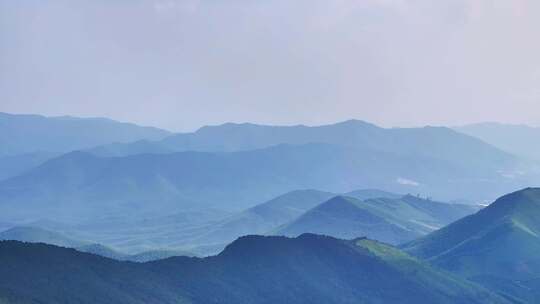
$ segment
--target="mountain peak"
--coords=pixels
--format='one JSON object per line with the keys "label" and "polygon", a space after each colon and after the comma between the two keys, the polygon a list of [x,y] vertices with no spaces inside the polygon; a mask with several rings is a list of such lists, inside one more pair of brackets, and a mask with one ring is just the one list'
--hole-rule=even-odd
{"label": "mountain peak", "polygon": [[351,119],[329,125],[325,125],[328,126],[346,126],[363,127],[378,128],[376,129],[380,128],[376,125],[366,121],[357,119]]}
{"label": "mountain peak", "polygon": [[[534,188],[530,187],[506,195],[501,197],[494,202],[487,209],[486,207],[486,212],[490,210],[497,211],[506,215],[522,212],[540,212],[540,188]],[[532,208],[535,210],[530,210]]]}
{"label": "mountain peak", "polygon": [[219,255],[223,257],[236,257],[251,256],[255,255],[260,256],[275,254],[277,252],[289,252],[295,248],[301,247],[304,248],[319,248],[326,245],[337,244],[346,241],[334,237],[312,233],[304,233],[296,237],[276,236],[248,235],[240,237],[227,246]]}
{"label": "mountain peak", "polygon": [[523,189],[506,195],[502,197],[501,198],[501,199],[514,198],[518,198],[518,197],[536,201],[540,200],[540,187],[528,187]]}
{"label": "mountain peak", "polygon": [[[396,244],[410,239],[416,235],[416,233],[405,229],[384,218],[380,213],[373,208],[369,207],[367,203],[354,198],[343,196],[336,196],[311,209],[295,220],[279,228],[276,234],[291,236],[298,236],[307,232],[336,237],[343,239],[352,239],[365,236],[392,244]],[[309,238],[308,234],[303,238]]]}
{"label": "mountain peak", "polygon": [[336,238],[330,236],[317,234],[313,233],[303,233],[296,238],[300,240],[315,241],[320,241],[318,240],[327,241],[336,241],[340,240]]}
{"label": "mountain peak", "polygon": [[311,210],[318,212],[327,212],[329,211],[333,213],[335,212],[344,213],[353,212],[357,212],[358,210],[356,203],[361,201],[354,198],[341,195],[339,195],[330,199]]}
{"label": "mountain peak", "polygon": [[506,281],[509,286],[517,286],[517,288],[504,291],[515,297],[523,299],[536,297],[540,289],[537,285],[520,285],[524,282],[536,280],[540,269],[538,262],[538,253],[540,249],[540,225],[538,221],[540,217],[540,188],[525,188],[525,189],[511,193],[500,198],[490,205],[473,215],[466,217],[411,243],[404,245],[406,251],[419,257],[427,259],[433,264],[459,274],[488,287],[500,290],[502,282]]}

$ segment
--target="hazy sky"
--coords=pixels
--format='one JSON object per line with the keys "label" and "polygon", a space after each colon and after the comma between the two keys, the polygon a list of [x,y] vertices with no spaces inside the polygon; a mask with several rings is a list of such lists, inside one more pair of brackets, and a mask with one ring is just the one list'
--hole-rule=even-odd
{"label": "hazy sky", "polygon": [[540,124],[540,0],[326,0],[100,0],[18,1],[0,0],[0,111],[52,115],[103,116],[176,130],[190,130],[205,124],[215,124],[228,121],[282,124],[319,124],[352,118],[362,119],[386,126],[412,126],[428,124],[458,124],[485,120],[536,124]]}

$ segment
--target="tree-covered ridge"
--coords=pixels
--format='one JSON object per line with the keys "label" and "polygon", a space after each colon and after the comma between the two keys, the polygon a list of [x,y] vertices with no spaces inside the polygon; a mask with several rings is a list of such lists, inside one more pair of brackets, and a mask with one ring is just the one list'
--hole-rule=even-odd
{"label": "tree-covered ridge", "polygon": [[41,244],[27,244],[14,241],[2,241],[0,245],[0,294],[13,303],[236,303],[368,303],[449,303],[507,303],[505,300],[476,285],[429,266],[388,245],[363,239],[348,241],[318,235],[306,234],[296,238],[249,236],[241,238],[231,244],[219,255],[202,259],[181,257],[146,263],[121,262],[69,249]]}
{"label": "tree-covered ridge", "polygon": [[475,214],[464,218],[452,224],[404,246],[405,250],[436,265],[478,282],[512,298],[516,298],[529,303],[536,303],[540,298],[540,283],[538,279],[540,272],[540,237],[540,188],[528,188],[501,197],[492,204]]}

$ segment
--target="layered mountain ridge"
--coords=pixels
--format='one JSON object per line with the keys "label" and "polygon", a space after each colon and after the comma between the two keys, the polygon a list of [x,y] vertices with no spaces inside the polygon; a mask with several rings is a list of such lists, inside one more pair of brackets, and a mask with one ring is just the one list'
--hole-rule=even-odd
{"label": "layered mountain ridge", "polygon": [[474,284],[433,268],[392,247],[365,239],[346,241],[323,236],[306,234],[297,238],[246,236],[232,243],[220,255],[203,259],[191,258],[174,258],[143,264],[116,261],[68,249],[41,244],[27,244],[11,241],[0,242],[0,259],[6,263],[0,265],[0,295],[10,303],[57,303],[61,302],[96,303],[145,303],[157,301],[161,303],[293,303],[310,303],[322,301],[326,303],[385,303],[398,301],[402,303],[500,303],[508,303],[506,300]]}

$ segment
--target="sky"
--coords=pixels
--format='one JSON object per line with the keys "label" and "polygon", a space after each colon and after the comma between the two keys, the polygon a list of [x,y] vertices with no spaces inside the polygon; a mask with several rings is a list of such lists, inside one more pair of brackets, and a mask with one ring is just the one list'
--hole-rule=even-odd
{"label": "sky", "polygon": [[38,0],[18,1],[0,0],[0,112],[91,117],[99,116],[160,127],[175,131],[189,131],[204,125],[228,122],[248,122],[285,125],[297,124],[318,125],[354,118],[386,126],[454,125],[485,121],[540,125],[540,1],[536,0],[264,0]]}

